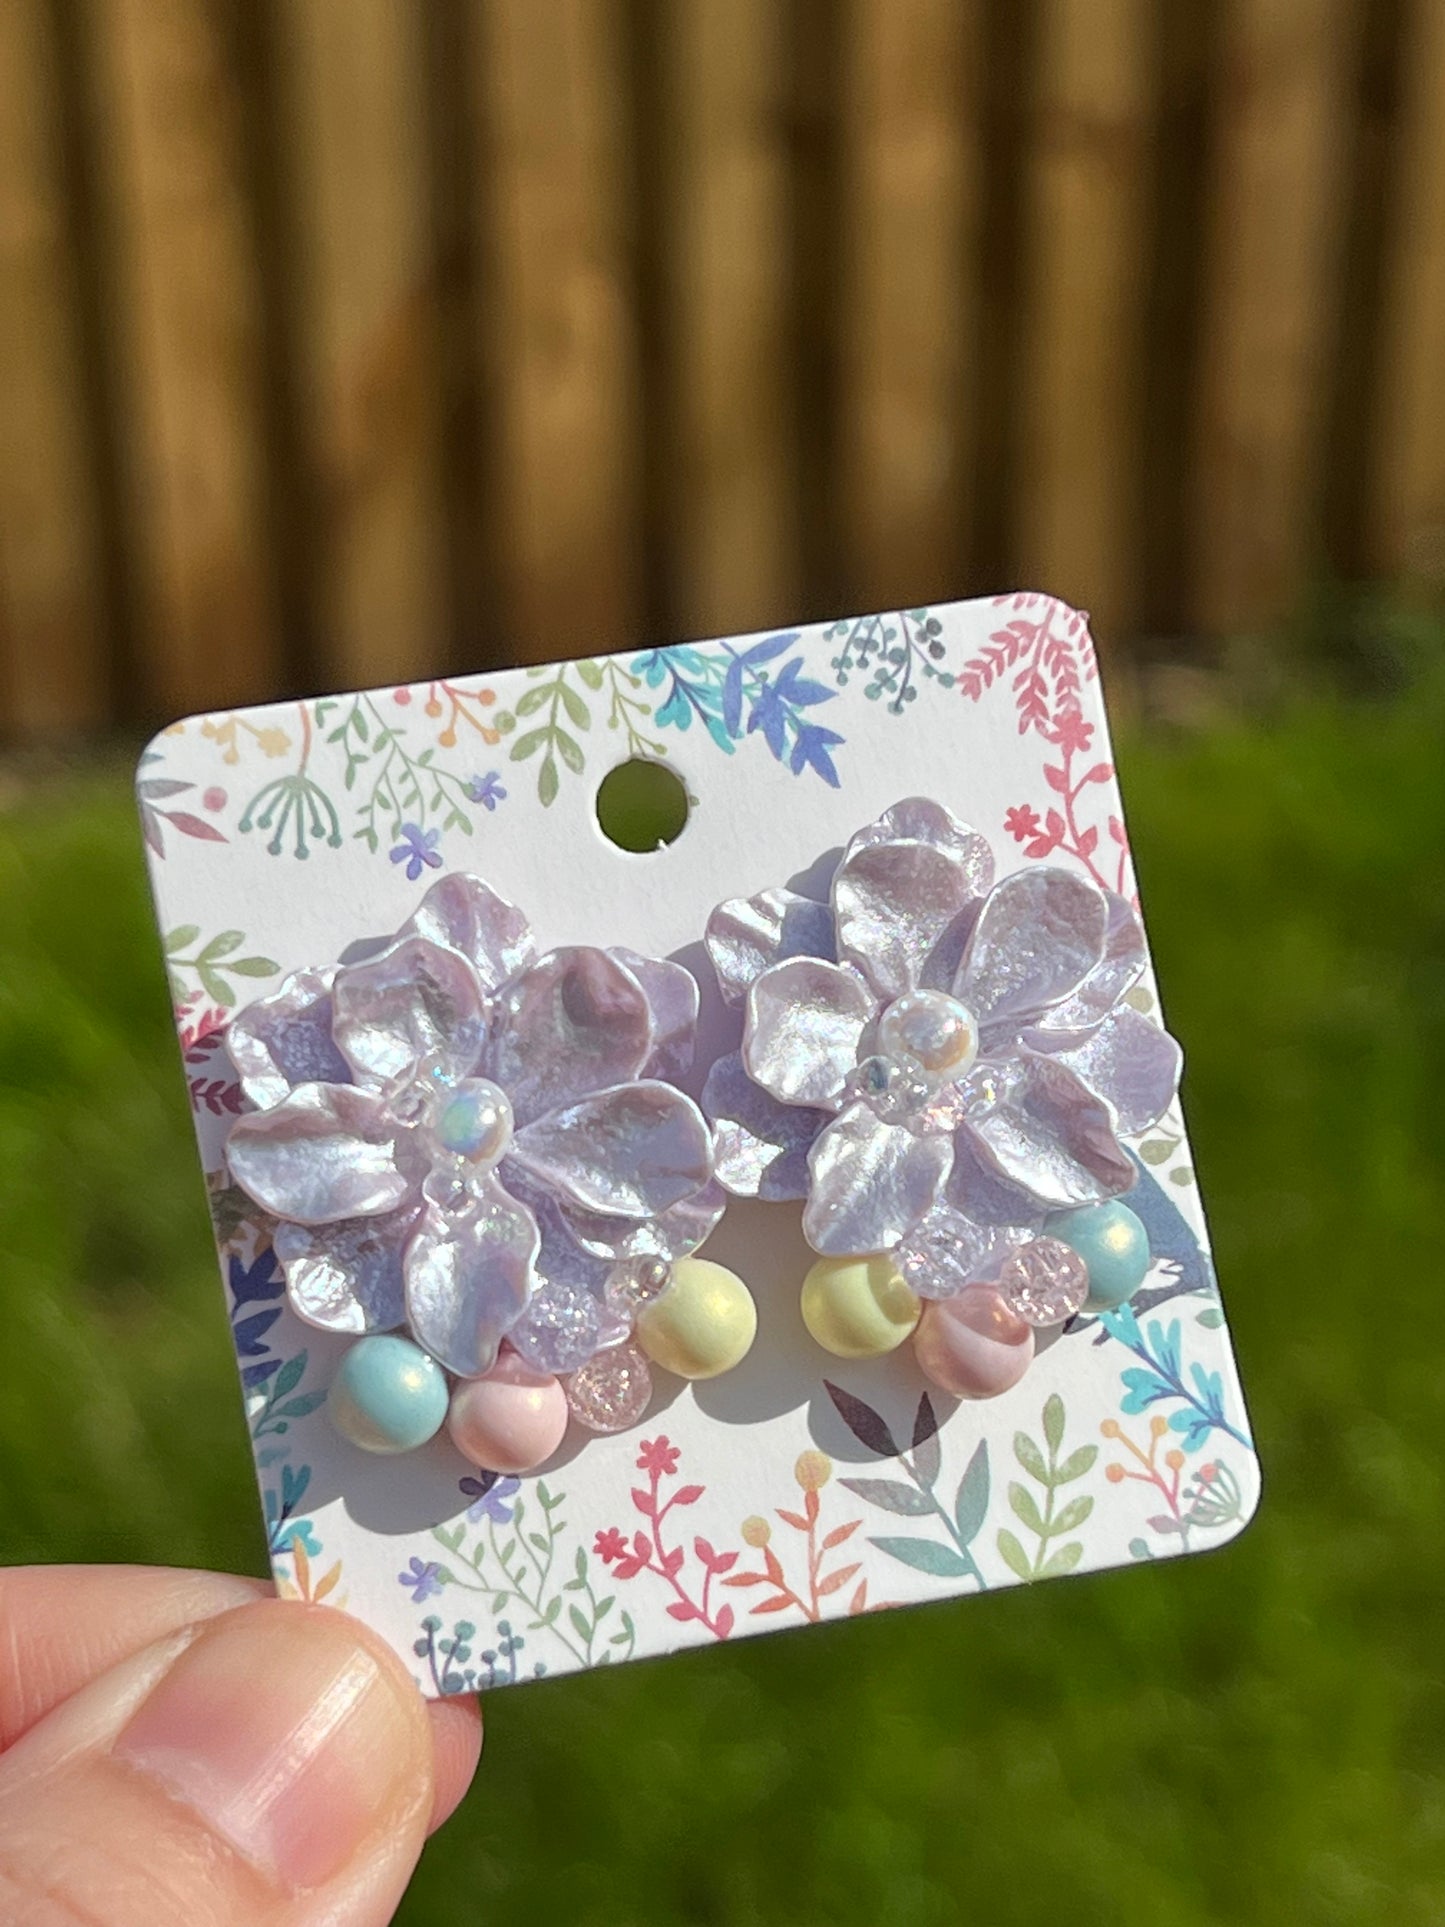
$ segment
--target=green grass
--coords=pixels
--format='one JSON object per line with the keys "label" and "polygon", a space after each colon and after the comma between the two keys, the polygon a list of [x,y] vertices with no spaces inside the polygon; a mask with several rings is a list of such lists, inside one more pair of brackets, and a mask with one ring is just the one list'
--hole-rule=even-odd
{"label": "green grass", "polygon": [[[1124,746],[1124,774],[1166,1004],[1190,1055],[1186,1094],[1223,1283],[1265,1467],[1265,1503],[1249,1534],[1219,1555],[866,1620],[494,1696],[478,1789],[429,1854],[402,1915],[407,1922],[708,1923],[1148,1923],[1439,1923],[1445,1916],[1439,1301],[1445,1208],[1439,1103],[1445,1084],[1445,703],[1422,696],[1374,711],[1312,708],[1173,745]],[[5,1354],[0,1426],[0,1558],[161,1560],[262,1567],[249,1466],[137,843],[120,782],[42,791],[0,819],[0,1278]]]}

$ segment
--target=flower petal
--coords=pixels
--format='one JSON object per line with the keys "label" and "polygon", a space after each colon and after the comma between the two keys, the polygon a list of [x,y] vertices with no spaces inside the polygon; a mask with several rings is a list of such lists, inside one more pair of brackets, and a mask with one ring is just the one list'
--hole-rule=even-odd
{"label": "flower petal", "polygon": [[673,1260],[689,1255],[705,1241],[723,1215],[728,1197],[717,1181],[710,1181],[677,1204],[651,1217],[632,1218],[587,1211],[568,1201],[560,1206],[570,1234],[585,1251],[609,1262],[653,1255]]}
{"label": "flower petal", "polygon": [[852,1105],[827,1125],[814,1144],[810,1159],[811,1190],[803,1216],[803,1233],[814,1250],[825,1255],[859,1255],[892,1249],[933,1206],[951,1167],[954,1147],[946,1135],[919,1137],[904,1126],[883,1123],[862,1103]]}
{"label": "flower petal", "polygon": [[428,1204],[405,1256],[407,1315],[413,1335],[445,1368],[462,1377],[480,1376],[493,1366],[501,1340],[524,1312],[536,1282],[534,1266],[539,1246],[538,1228],[530,1211],[510,1197],[495,1179],[489,1179],[463,1210],[454,1215]]}
{"label": "flower petal", "polygon": [[978,866],[956,849],[914,839],[859,843],[855,838],[835,875],[832,890],[840,960],[857,964],[882,1000],[890,1000],[923,983],[933,986],[949,981],[978,906]]}
{"label": "flower petal", "polygon": [[1026,1040],[1047,1051],[1052,1062],[1067,1065],[1093,1093],[1114,1108],[1118,1129],[1129,1136],[1148,1129],[1166,1112],[1177,1093],[1183,1056],[1177,1041],[1147,1017],[1126,1005],[1111,1013],[1076,1046],[1056,1050],[1043,1031],[1030,1032]]}
{"label": "flower petal", "polygon": [[[1090,1029],[1106,1017],[1141,974],[1147,960],[1147,948],[1143,928],[1131,904],[1119,894],[1107,892],[1108,919],[1103,956],[1072,994],[1043,1013],[1038,1028],[1057,1037],[1060,1043],[1080,1042]],[[1039,1048],[1054,1048],[1041,1041]]]}
{"label": "flower petal", "polygon": [[673,1087],[651,1080],[597,1092],[528,1124],[515,1134],[506,1162],[585,1211],[632,1219],[655,1217],[702,1188],[712,1176],[711,1140],[699,1107]]}
{"label": "flower petal", "polygon": [[398,941],[415,935],[458,952],[473,966],[484,991],[489,993],[536,961],[537,946],[529,924],[523,913],[476,876],[452,873],[435,882],[400,933]]}
{"label": "flower petal", "polygon": [[420,937],[409,937],[373,959],[338,970],[333,987],[333,1037],[360,1081],[378,1087],[415,1074],[423,1065],[434,1065],[453,1078],[467,1075],[474,1067],[485,1032],[485,1009],[476,973],[458,953]]}
{"label": "flower petal", "polygon": [[652,1052],[642,1069],[643,1076],[668,1080],[683,1076],[690,1068],[694,1058],[700,989],[690,970],[670,960],[649,958],[619,946],[608,952],[636,978],[646,997],[653,1024]]}
{"label": "flower petal", "polygon": [[964,1129],[972,1133],[984,1164],[1015,1185],[1038,1207],[1050,1210],[1103,1201],[1128,1191],[1137,1179],[1136,1167],[1117,1142],[1109,1108],[1059,1059],[1029,1055],[1005,1067],[977,1066],[964,1083],[970,1107]]}
{"label": "flower petal", "polygon": [[742,1059],[751,1077],[780,1102],[835,1110],[847,1078],[857,1064],[861,1038],[874,1013],[875,1000],[859,976],[848,967],[800,956],[775,965],[756,979],[748,992]]}
{"label": "flower petal", "polygon": [[724,998],[731,1003],[742,1002],[752,982],[766,969],[792,956],[814,956],[831,962],[836,959],[831,908],[785,888],[774,888],[748,899],[732,899],[718,906],[708,919],[704,940]]}
{"label": "flower petal", "polygon": [[238,1118],[227,1141],[227,1158],[236,1183],[271,1215],[303,1224],[328,1224],[355,1217],[373,1217],[392,1211],[413,1197],[425,1171],[425,1159],[411,1134],[398,1123],[381,1097],[357,1087],[314,1083],[302,1085],[273,1109]]}
{"label": "flower petal", "polygon": [[244,1007],[231,1019],[224,1038],[247,1097],[260,1108],[278,1103],[298,1084],[313,1082],[344,1084],[351,1081],[350,1069],[331,1038],[333,969],[299,971],[287,977],[275,992]]}
{"label": "flower petal", "polygon": [[829,1112],[781,1103],[748,1077],[738,1053],[718,1058],[710,1068],[703,1092],[703,1109],[714,1122],[715,1167],[718,1180],[733,1194],[775,1201],[805,1198],[809,1189],[808,1154],[813,1142],[829,1120]]}
{"label": "flower petal", "polygon": [[553,950],[502,991],[496,1002],[492,1029],[484,1056],[484,1073],[508,1091],[519,1126],[597,1091],[609,1089],[637,1078],[655,1046],[652,1019],[644,989],[629,969],[600,948],[578,947]]}
{"label": "flower petal", "polygon": [[358,1333],[394,1330],[406,1321],[402,1259],[421,1208],[415,1203],[379,1217],[348,1219],[315,1227],[284,1221],[276,1227],[273,1242],[276,1257],[285,1272],[290,1303],[301,1319],[323,1330]]}
{"label": "flower petal", "polygon": [[915,797],[904,799],[884,811],[880,817],[854,835],[844,856],[872,844],[902,841],[924,842],[955,853],[969,866],[973,895],[983,897],[994,882],[994,857],[988,839],[959,820],[946,807],[931,799]]}
{"label": "flower petal", "polygon": [[978,1018],[985,1050],[1076,990],[1103,957],[1109,912],[1104,894],[1095,884],[1058,867],[1019,871],[999,882],[982,906],[956,980],[956,994]]}

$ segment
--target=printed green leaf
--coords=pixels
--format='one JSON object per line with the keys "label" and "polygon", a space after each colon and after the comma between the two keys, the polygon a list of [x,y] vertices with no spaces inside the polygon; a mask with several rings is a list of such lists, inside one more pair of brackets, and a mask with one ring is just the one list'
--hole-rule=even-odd
{"label": "printed green leaf", "polygon": [[910,1486],[894,1481],[870,1478],[840,1479],[842,1486],[868,1503],[895,1513],[908,1516],[924,1516],[933,1511],[933,1504],[927,1495]]}
{"label": "printed green leaf", "polygon": [[1043,1428],[1046,1441],[1052,1453],[1057,1454],[1062,1442],[1065,1426],[1065,1407],[1062,1399],[1056,1392],[1047,1398],[1043,1411]]}
{"label": "printed green leaf", "polygon": [[307,1353],[303,1351],[285,1363],[277,1375],[271,1390],[272,1401],[282,1398],[295,1389],[304,1375],[307,1361]]}
{"label": "printed green leaf", "polygon": [[1068,1502],[1059,1512],[1051,1528],[1051,1536],[1064,1534],[1077,1530],[1090,1515],[1094,1506],[1093,1496],[1079,1495]]}
{"label": "printed green leaf", "polygon": [[928,1394],[924,1392],[920,1397],[914,1422],[912,1444],[912,1461],[915,1472],[924,1485],[932,1489],[941,1469],[941,1450],[938,1434],[938,1421]]}
{"label": "printed green leaf", "polygon": [[1013,1445],[1015,1456],[1022,1467],[1031,1477],[1043,1484],[1049,1483],[1048,1467],[1042,1453],[1032,1439],[1020,1431],[1015,1434]]}
{"label": "printed green leaf", "polygon": [[234,974],[246,977],[259,978],[277,974],[280,968],[279,964],[269,958],[262,956],[253,956],[234,960],[227,968]]}
{"label": "printed green leaf", "polygon": [[164,950],[168,956],[186,948],[198,939],[200,932],[199,926],[194,924],[184,924],[173,929],[164,937]]}
{"label": "printed green leaf", "polygon": [[1055,1550],[1040,1567],[1037,1576],[1042,1579],[1062,1576],[1074,1570],[1079,1563],[1083,1550],[1082,1542],[1074,1541]]}
{"label": "printed green leaf", "polygon": [[599,665],[589,660],[583,660],[576,665],[577,671],[586,686],[595,692],[602,688],[603,680],[603,672]]}
{"label": "printed green leaf", "polygon": [[575,727],[586,731],[590,726],[590,714],[580,695],[563,680],[558,686],[562,704]]}
{"label": "printed green leaf", "polygon": [[568,1609],[570,1621],[574,1629],[585,1642],[591,1637],[591,1628],[585,1616],[574,1603]]}
{"label": "printed green leaf", "polygon": [[[1084,1475],[1094,1464],[1098,1454],[1098,1448],[1091,1444],[1076,1449],[1056,1470],[1050,1482],[1056,1486],[1068,1483]],[[1068,1530],[1059,1526],[1056,1530]]]}
{"label": "printed green leaf", "polygon": [[1209,1307],[1197,1314],[1196,1323],[1206,1329],[1218,1329],[1224,1325],[1224,1313],[1219,1307]]}
{"label": "printed green leaf", "polygon": [[532,715],[548,705],[552,692],[552,684],[537,684],[526,690],[516,704],[515,712],[519,717]]}
{"label": "printed green leaf", "polygon": [[237,930],[227,930],[219,933],[208,942],[200,954],[203,960],[214,962],[218,961],[234,952],[244,941],[244,932]]}
{"label": "printed green leaf", "polygon": [[1188,1167],[1179,1167],[1169,1173],[1170,1181],[1179,1186],[1188,1186],[1194,1182],[1193,1170]]}
{"label": "printed green leaf", "polygon": [[1041,1538],[1046,1537],[1046,1528],[1036,1502],[1028,1488],[1017,1482],[1009,1484],[1008,1496],[1011,1509],[1027,1529]]}
{"label": "printed green leaf", "polygon": [[525,761],[548,741],[549,731],[544,727],[526,731],[513,742],[510,752],[510,761]]}
{"label": "printed green leaf", "polygon": [[872,1545],[906,1565],[931,1576],[941,1578],[956,1578],[970,1576],[974,1570],[970,1562],[950,1546],[923,1539],[884,1536],[869,1539]]}
{"label": "printed green leaf", "polygon": [[970,1544],[982,1526],[990,1501],[990,1473],[986,1440],[980,1440],[971,1457],[960,1482],[955,1502],[955,1522],[960,1538]]}
{"label": "printed green leaf", "polygon": [[198,962],[197,971],[203,990],[212,1001],[222,1008],[230,1008],[236,1002],[236,993],[227,980],[207,964]]}
{"label": "printed green leaf", "polygon": [[575,739],[559,727],[555,732],[555,745],[563,760],[574,773],[581,774],[585,765],[584,753]]}
{"label": "printed green leaf", "polygon": [[548,807],[555,801],[559,787],[559,775],[556,762],[550,752],[539,770],[538,785],[538,796],[543,806]]}
{"label": "printed green leaf", "polygon": [[1000,1530],[997,1536],[998,1551],[1010,1569],[1020,1580],[1029,1581],[1033,1576],[1031,1566],[1020,1542],[1012,1532],[1005,1528]]}

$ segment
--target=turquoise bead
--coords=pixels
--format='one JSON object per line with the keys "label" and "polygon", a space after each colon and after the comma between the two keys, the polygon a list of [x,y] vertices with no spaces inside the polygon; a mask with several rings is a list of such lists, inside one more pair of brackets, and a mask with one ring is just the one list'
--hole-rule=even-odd
{"label": "turquoise bead", "polygon": [[1088,1268],[1090,1289],[1084,1310],[1095,1312],[1112,1309],[1125,1302],[1138,1289],[1147,1274],[1151,1260],[1148,1235],[1139,1217],[1122,1202],[1114,1201],[1099,1205],[1081,1207],[1048,1222],[1046,1233],[1075,1249]]}
{"label": "turquoise bead", "polygon": [[408,1339],[393,1335],[372,1335],[357,1341],[345,1355],[328,1394],[327,1407],[334,1428],[358,1448],[378,1454],[402,1454],[422,1446],[438,1432],[448,1412],[449,1386],[444,1372],[435,1360]]}

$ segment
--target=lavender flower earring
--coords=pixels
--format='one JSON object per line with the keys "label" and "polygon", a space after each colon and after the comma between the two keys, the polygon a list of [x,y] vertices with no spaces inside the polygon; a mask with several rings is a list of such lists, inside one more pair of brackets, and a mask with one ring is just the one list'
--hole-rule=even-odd
{"label": "lavender flower earring", "polygon": [[452,874],[436,882],[406,925],[359,961],[300,971],[233,1019],[226,1041],[252,1107],[231,1129],[226,1152],[233,1181],[274,1220],[273,1242],[294,1311],[316,1328],[356,1335],[329,1390],[328,1409],[340,1432],[368,1450],[399,1452],[425,1443],[446,1421],[464,1454],[495,1472],[528,1471],[556,1450],[570,1414],[593,1431],[621,1430],[641,1417],[651,1392],[649,1359],[692,1377],[727,1368],[747,1351],[756,1325],[751,1298],[733,1275],[693,1257],[723,1212],[708,1127],[696,1104],[672,1083],[693,1058],[698,988],[685,968],[624,950],[574,946],[540,955],[526,918],[478,878]]}
{"label": "lavender flower earring", "polygon": [[802,1315],[819,1344],[841,1356],[881,1355],[911,1338],[923,1373],[953,1395],[983,1397],[1009,1389],[1032,1361],[1035,1331],[1123,1301],[1141,1284],[1151,1259],[1144,1225],[1121,1201],[1139,1172],[1120,1139],[1148,1128],[1174,1101],[1182,1061],[1176,1042],[1126,1001],[1147,960],[1143,931],[1129,902],[1060,867],[1035,867],[995,880],[991,845],[935,802],[910,798],[858,832],[845,849],[825,904],[781,888],[720,905],[708,922],[707,945],[724,997],[746,1006],[742,1049],[711,1067],[702,1101],[715,1126],[717,1179],[736,1195],[804,1200],[803,1232],[818,1257],[803,1286]]}

